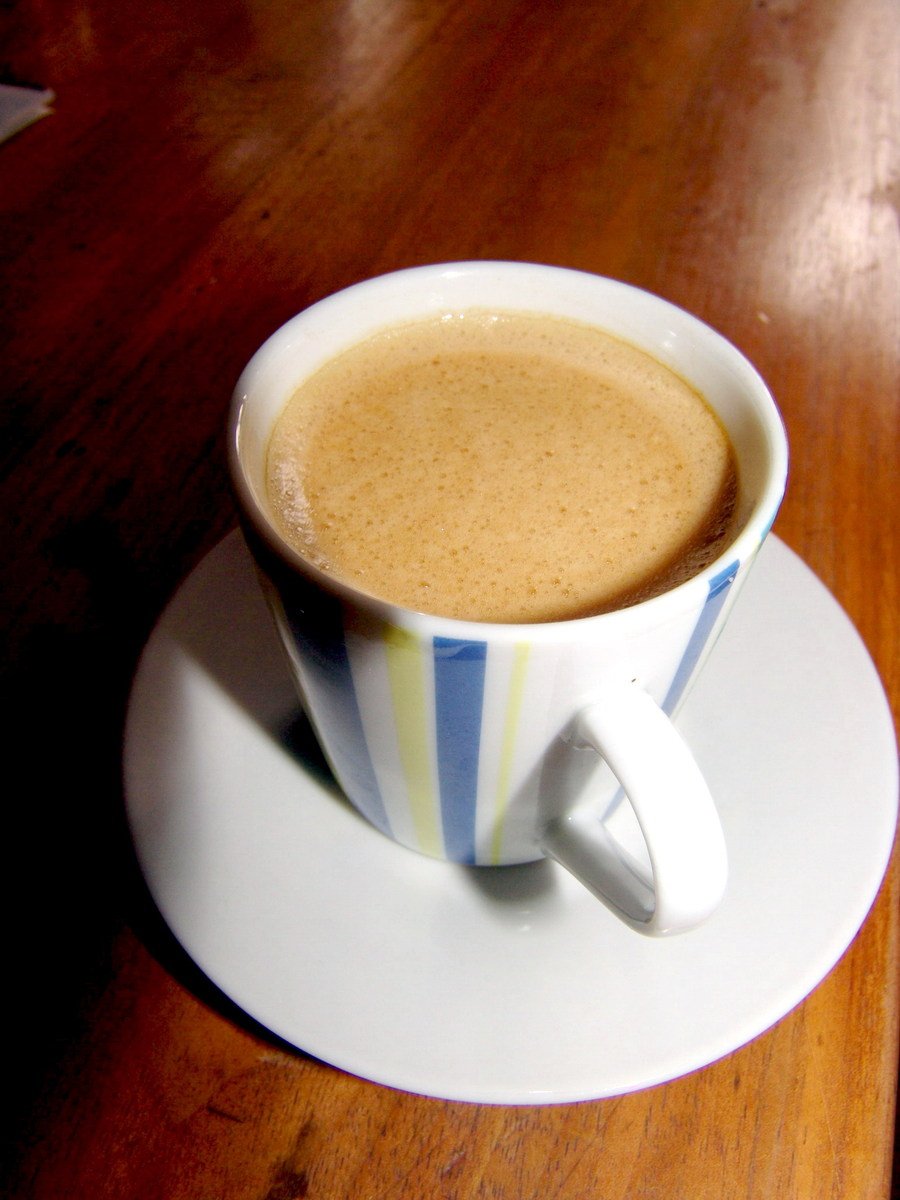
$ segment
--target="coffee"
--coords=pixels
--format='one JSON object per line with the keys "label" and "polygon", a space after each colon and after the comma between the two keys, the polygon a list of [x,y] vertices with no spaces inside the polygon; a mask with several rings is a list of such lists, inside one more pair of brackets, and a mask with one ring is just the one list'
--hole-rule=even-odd
{"label": "coffee", "polygon": [[550,316],[470,310],[389,328],[338,355],[299,386],[276,423],[267,452],[267,494],[281,533],[305,558],[356,587],[409,608],[462,619],[509,622],[544,622],[602,613],[659,594],[706,568],[730,539],[736,484],[735,458],[723,426],[702,397],[675,373],[641,350],[591,326]]}

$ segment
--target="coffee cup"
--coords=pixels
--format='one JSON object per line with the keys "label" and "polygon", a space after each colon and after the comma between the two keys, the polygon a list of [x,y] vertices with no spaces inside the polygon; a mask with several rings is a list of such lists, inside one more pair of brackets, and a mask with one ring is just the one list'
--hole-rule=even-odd
{"label": "coffee cup", "polygon": [[[475,867],[498,867],[550,857],[566,869],[632,928],[652,936],[685,932],[713,913],[727,888],[727,852],[715,802],[673,720],[709,654],[779,508],[786,480],[787,448],[782,422],[765,383],[742,355],[708,325],[658,297],[617,281],[578,271],[534,264],[484,261],[416,267],[359,283],[311,306],[274,333],[254,355],[234,389],[228,449],[242,525],[309,721],[343,792],[377,830],[415,851]],[[273,503],[267,461],[274,428],[292,397],[324,368],[380,332],[475,311],[571,322],[598,329],[645,354],[700,395],[726,434],[736,465],[733,511],[710,560],[645,597],[635,596],[590,615],[486,619],[428,611],[429,605],[379,594],[288,540]]]}

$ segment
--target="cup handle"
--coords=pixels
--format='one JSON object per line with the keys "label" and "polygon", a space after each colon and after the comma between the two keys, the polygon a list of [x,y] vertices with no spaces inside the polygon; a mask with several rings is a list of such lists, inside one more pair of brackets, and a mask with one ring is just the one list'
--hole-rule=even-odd
{"label": "cup handle", "polygon": [[683,932],[700,924],[714,911],[723,896],[727,878],[727,856],[723,831],[709,789],[687,745],[655,701],[635,684],[606,692],[578,714],[573,737],[577,744],[590,746],[601,755],[616,776],[637,819],[650,858],[650,874],[611,833],[596,810],[581,804],[555,818],[544,829],[541,842],[544,853],[559,862],[628,924],[646,934],[659,936]]}

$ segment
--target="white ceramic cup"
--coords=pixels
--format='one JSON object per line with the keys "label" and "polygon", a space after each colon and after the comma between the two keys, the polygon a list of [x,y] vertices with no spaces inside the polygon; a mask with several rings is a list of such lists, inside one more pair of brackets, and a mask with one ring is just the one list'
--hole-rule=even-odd
{"label": "white ceramic cup", "polygon": [[[726,887],[727,857],[721,826],[708,786],[671,720],[704,662],[780,505],[786,479],[787,450],[783,424],[764,382],[735,348],[705,324],[661,299],[627,285],[583,272],[530,264],[486,261],[420,267],[383,276],[338,292],[291,319],[260,348],[237,382],[230,419],[230,463],[244,527],[307,714],[340,785],[355,806],[383,833],[425,854],[473,865],[502,865],[553,857],[627,922],[646,934],[668,934],[696,927],[717,907]],[[472,307],[544,313],[591,323],[640,346],[688,380],[715,409],[728,432],[738,458],[740,531],[715,562],[692,579],[642,603],[598,616],[541,624],[500,624],[453,620],[404,609],[355,590],[304,560],[276,531],[265,488],[265,454],[272,425],[300,382],[340,351],[388,325]]]}

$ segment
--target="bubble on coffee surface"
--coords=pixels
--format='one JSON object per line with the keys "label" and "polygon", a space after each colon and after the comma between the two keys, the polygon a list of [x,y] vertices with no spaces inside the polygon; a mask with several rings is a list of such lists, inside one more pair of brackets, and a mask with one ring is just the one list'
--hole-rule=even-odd
{"label": "bubble on coffee surface", "polygon": [[279,527],[301,554],[358,587],[408,607],[465,619],[520,622],[556,620],[600,612],[652,596],[695,574],[716,556],[729,529],[736,487],[733,453],[721,425],[704,400],[679,377],[640,350],[594,328],[551,317],[472,311],[388,330],[340,355],[300,387],[276,425],[268,454],[268,489]]}

